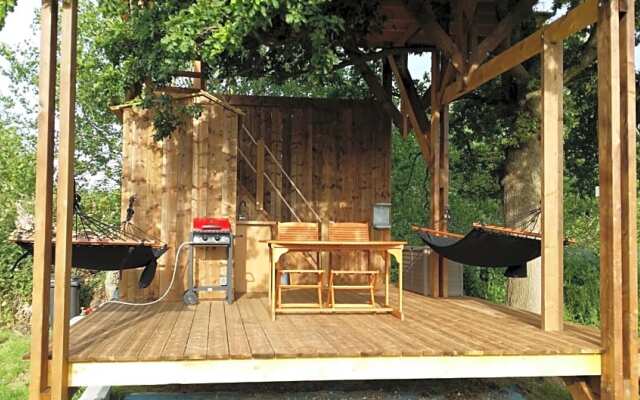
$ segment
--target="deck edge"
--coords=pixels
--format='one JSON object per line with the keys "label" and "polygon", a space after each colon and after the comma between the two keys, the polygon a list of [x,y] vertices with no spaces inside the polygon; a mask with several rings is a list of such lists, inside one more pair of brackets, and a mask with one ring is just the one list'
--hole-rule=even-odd
{"label": "deck edge", "polygon": [[279,359],[217,360],[122,362],[102,362],[72,363],[69,372],[70,386],[134,386],[176,384],[236,383],[297,381],[362,380],[429,379],[570,376],[595,376],[601,374],[601,354],[574,354],[569,355],[491,356],[382,357],[301,358]]}

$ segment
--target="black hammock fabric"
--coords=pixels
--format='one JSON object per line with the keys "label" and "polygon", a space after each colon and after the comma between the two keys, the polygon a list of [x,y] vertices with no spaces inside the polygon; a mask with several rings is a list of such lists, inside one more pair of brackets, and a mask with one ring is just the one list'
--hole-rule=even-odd
{"label": "black hammock fabric", "polygon": [[490,268],[499,267],[506,267],[505,276],[510,277],[527,277],[526,263],[541,255],[541,241],[535,239],[503,234],[487,231],[479,227],[475,227],[461,239],[435,236],[425,232],[417,232],[422,240],[439,255],[458,263],[474,266]]}
{"label": "black hammock fabric", "polygon": [[[98,244],[84,243],[73,243],[72,248],[72,267],[100,271],[110,271],[132,269],[144,267],[138,283],[139,288],[147,288],[154,278],[157,266],[157,259],[163,255],[167,250],[167,246],[159,247],[155,247],[144,244],[140,244],[132,245],[103,242]],[[16,240],[16,243],[29,253],[33,254],[33,241]],[[52,246],[52,252],[55,253],[55,243]]]}

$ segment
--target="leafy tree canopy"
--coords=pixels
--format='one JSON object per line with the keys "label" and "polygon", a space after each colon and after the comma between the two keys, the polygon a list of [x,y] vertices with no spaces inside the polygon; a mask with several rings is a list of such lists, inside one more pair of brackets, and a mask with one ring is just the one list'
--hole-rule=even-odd
{"label": "leafy tree canopy", "polygon": [[367,31],[374,29],[380,19],[375,16],[378,0],[351,2],[332,0],[266,0],[244,1],[177,0],[157,2],[123,2],[119,0],[102,0],[99,8],[107,20],[100,43],[109,61],[123,69],[123,75],[128,77],[127,85],[137,91],[143,83],[167,83],[176,69],[188,67],[191,60],[201,60],[215,68],[209,70],[211,78],[219,80],[242,78],[254,79],[266,78],[278,83],[308,73],[328,73],[347,57],[346,49],[360,44]]}

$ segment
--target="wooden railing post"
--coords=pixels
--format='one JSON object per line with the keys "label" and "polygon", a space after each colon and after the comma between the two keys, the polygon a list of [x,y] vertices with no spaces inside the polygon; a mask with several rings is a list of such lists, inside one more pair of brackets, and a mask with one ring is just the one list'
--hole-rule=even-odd
{"label": "wooden railing post", "polygon": [[542,160],[542,285],[542,328],[546,331],[560,331],[563,327],[563,252],[564,248],[563,209],[563,47],[562,41],[553,43],[545,40],[543,47],[542,59]]}
{"label": "wooden railing post", "polygon": [[598,98],[598,133],[600,198],[599,203],[600,239],[600,308],[602,348],[601,395],[603,400],[614,400],[623,399],[623,342],[622,323],[623,319],[622,284],[622,243],[621,182],[620,103],[620,73],[619,2],[615,0],[602,0],[599,5],[598,14],[597,38]]}
{"label": "wooden railing post", "polygon": [[639,391],[638,378],[638,290],[637,281],[638,277],[637,266],[637,202],[636,151],[635,68],[634,64],[635,32],[635,5],[633,0],[626,0],[626,9],[620,15],[620,46],[621,102],[620,106],[621,124],[621,193],[622,215],[622,266],[623,359],[624,366],[623,370],[625,399],[637,400]]}
{"label": "wooden railing post", "polygon": [[62,11],[60,103],[60,131],[58,185],[57,190],[56,244],[55,265],[55,298],[54,305],[53,342],[51,395],[53,400],[65,400],[69,397],[68,388],[69,311],[69,300],[71,269],[71,258],[73,219],[74,185],[75,115],[76,71],[77,27],[77,0],[64,0]]}
{"label": "wooden railing post", "polygon": [[33,269],[32,313],[31,330],[30,377],[29,396],[31,400],[39,400],[48,387],[49,304],[50,270],[52,258],[51,250],[52,232],[52,211],[54,136],[57,30],[58,0],[43,0],[41,12],[41,29],[39,83],[39,98],[40,106],[38,118],[38,137],[36,153],[35,233]]}

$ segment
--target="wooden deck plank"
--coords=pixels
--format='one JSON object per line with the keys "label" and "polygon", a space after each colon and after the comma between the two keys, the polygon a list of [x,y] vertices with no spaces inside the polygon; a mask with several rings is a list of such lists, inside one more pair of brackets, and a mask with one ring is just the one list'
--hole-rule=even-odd
{"label": "wooden deck plank", "polygon": [[224,311],[226,320],[228,345],[230,358],[237,359],[246,359],[251,358],[252,355],[246,332],[242,322],[238,307],[239,301],[231,305],[224,303]]}
{"label": "wooden deck plank", "polygon": [[279,323],[281,321],[272,321],[269,313],[268,304],[264,303],[258,298],[248,299],[253,316],[263,329],[268,339],[270,344],[274,351],[274,355],[281,358],[289,358],[300,357],[306,355],[298,348],[294,347],[286,336],[286,332],[283,328],[283,324]]}
{"label": "wooden deck plank", "polygon": [[127,306],[121,305],[114,305],[115,311],[97,325],[98,329],[94,331],[86,338],[86,342],[82,349],[78,352],[70,350],[70,354],[75,354],[74,358],[85,360],[102,360],[104,355],[108,353],[109,345],[114,342],[112,340],[115,334],[123,331],[122,326],[127,324],[129,319],[135,315],[137,310],[130,310]]}
{"label": "wooden deck plank", "polygon": [[189,336],[184,354],[184,359],[207,359],[207,350],[209,330],[211,303],[209,302],[200,302],[197,306],[190,335]]}
{"label": "wooden deck plank", "polygon": [[162,360],[177,360],[184,359],[184,355],[196,312],[197,306],[195,305],[185,305],[179,313],[179,315],[168,339],[163,348],[161,356]]}
{"label": "wooden deck plank", "polygon": [[289,321],[293,330],[291,334],[301,336],[303,341],[309,344],[306,348],[312,348],[316,350],[313,354],[317,357],[325,357],[338,356],[339,354],[332,344],[327,341],[324,336],[320,334],[318,322],[309,315],[305,314],[299,315],[287,315],[284,319]]}
{"label": "wooden deck plank", "polygon": [[180,303],[169,303],[155,333],[143,347],[139,354],[139,360],[151,361],[152,360],[162,360],[161,355],[164,348],[176,323],[181,311],[184,306]]}
{"label": "wooden deck plank", "polygon": [[138,306],[131,308],[131,314],[122,322],[115,326],[121,326],[126,324],[127,329],[119,329],[111,337],[107,345],[98,352],[94,353],[94,358],[111,361],[117,361],[122,359],[133,360],[137,360],[137,351],[133,352],[133,356],[127,353],[135,347],[136,342],[140,343],[144,343],[152,333],[144,330],[145,326],[151,325],[151,321],[155,317],[160,314],[161,304],[147,306]]}
{"label": "wooden deck plank", "polygon": [[227,335],[226,317],[224,307],[224,303],[217,301],[210,304],[210,317],[208,339],[206,355],[208,359],[224,359],[229,358],[229,345]]}
{"label": "wooden deck plank", "polygon": [[244,327],[251,352],[253,358],[274,358],[274,351],[262,327],[256,319],[248,301],[239,301],[237,306]]}
{"label": "wooden deck plank", "polygon": [[[473,298],[458,298],[434,299],[407,292],[405,296],[406,318],[403,322],[387,314],[309,314],[283,315],[271,322],[266,298],[242,297],[230,305],[220,301],[204,301],[192,308],[178,303],[168,303],[150,307],[137,307],[121,305],[107,305],[72,329],[71,344],[71,362],[144,361],[292,358],[446,356],[512,356],[601,354],[599,333],[596,329],[567,323],[563,332],[544,332],[539,328],[540,316]],[[357,300],[358,294],[346,294],[345,301]]]}
{"label": "wooden deck plank", "polygon": [[[537,349],[546,347],[549,353],[559,354],[563,350],[570,349],[577,353],[581,353],[586,344],[579,339],[567,335],[561,331],[556,332],[552,335],[538,328],[540,323],[522,324],[522,320],[516,320],[512,318],[506,319],[505,317],[505,322],[502,329],[513,329],[515,335],[514,340],[529,351],[539,353]],[[468,306],[460,302],[450,305],[454,309],[461,309]],[[473,318],[479,314],[476,309],[470,311],[466,314],[468,318]],[[489,329],[499,329],[499,327],[489,325]],[[486,311],[486,304],[484,307]]]}
{"label": "wooden deck plank", "polygon": [[[565,322],[565,331],[556,333],[549,335],[555,341],[558,336],[563,337],[563,341],[567,339],[579,343],[588,349],[592,349],[595,345],[598,349],[600,346],[600,331],[594,327],[584,326],[577,325],[569,322]],[[503,305],[493,304],[480,299],[468,298],[464,298],[468,300],[468,302],[458,304],[463,305],[474,304],[474,310],[494,310],[514,316],[518,322],[524,322],[530,326],[526,329],[532,329],[538,332],[539,320],[539,316],[529,312],[522,310],[513,309]]]}
{"label": "wooden deck plank", "polygon": [[70,352],[69,356],[72,361],[77,358],[82,359],[91,349],[92,345],[99,337],[99,332],[109,327],[109,320],[113,320],[117,312],[123,310],[125,306],[116,304],[107,304],[99,309],[99,312],[95,312],[90,315],[71,327],[70,334],[73,339],[73,346],[70,345]]}
{"label": "wooden deck plank", "polygon": [[137,335],[129,335],[129,342],[126,348],[122,352],[119,357],[120,358],[125,361],[137,361],[139,358],[139,354],[142,350],[149,339],[155,335],[162,320],[164,314],[168,307],[168,303],[161,303],[154,310],[149,309],[143,311],[148,312],[152,312],[150,318],[141,322],[142,326],[137,327],[134,331]]}

